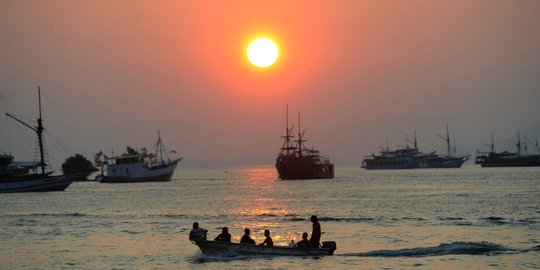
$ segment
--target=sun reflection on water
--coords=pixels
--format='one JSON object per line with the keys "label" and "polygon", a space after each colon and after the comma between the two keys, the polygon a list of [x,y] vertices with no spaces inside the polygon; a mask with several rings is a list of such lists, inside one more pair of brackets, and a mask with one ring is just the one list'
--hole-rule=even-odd
{"label": "sun reflection on water", "polygon": [[283,187],[281,186],[276,173],[275,168],[268,166],[252,166],[241,170],[251,190],[240,194],[230,195],[227,199],[237,200],[238,204],[231,211],[233,215],[242,216],[242,222],[237,222],[231,225],[235,230],[242,233],[238,235],[233,235],[233,240],[238,242],[241,238],[245,228],[250,228],[251,232],[251,236],[258,244],[264,240],[264,230],[269,229],[275,245],[287,245],[293,237],[297,241],[300,237],[297,232],[291,232],[285,223],[275,219],[276,216],[289,216],[294,214],[288,206],[286,200],[277,200],[275,194],[282,192]]}

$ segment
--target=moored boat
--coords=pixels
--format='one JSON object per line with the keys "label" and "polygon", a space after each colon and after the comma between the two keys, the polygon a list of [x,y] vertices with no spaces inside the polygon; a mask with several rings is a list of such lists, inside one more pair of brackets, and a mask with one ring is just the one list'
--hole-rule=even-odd
{"label": "moored boat", "polygon": [[38,88],[39,116],[37,120],[38,127],[33,127],[19,119],[8,113],[6,115],[27,127],[36,133],[38,139],[39,153],[40,161],[13,161],[14,157],[9,154],[4,154],[0,155],[0,193],[25,192],[64,191],[73,181],[81,178],[80,174],[62,175],[54,175],[52,171],[47,171],[47,165],[45,161],[43,132],[44,128],[42,123],[41,100],[40,88]]}
{"label": "moored boat", "polygon": [[287,106],[286,134],[282,137],[284,140],[281,150],[277,157],[275,165],[281,180],[317,179],[334,179],[334,164],[330,162],[329,158],[322,157],[319,151],[312,148],[310,149],[305,146],[304,131],[301,132],[300,125],[300,114],[298,117],[298,139],[293,141],[294,135],[292,135],[294,125],[289,128],[288,121],[288,108]]}
{"label": "moored boat", "polygon": [[451,148],[449,132],[447,124],[447,137],[439,136],[447,142],[447,155],[443,156],[436,154],[435,151],[429,153],[425,153],[420,151],[417,144],[416,131],[415,132],[414,146],[409,148],[409,140],[406,139],[408,145],[404,148],[394,150],[390,150],[387,142],[387,147],[381,151],[379,155],[372,154],[374,155],[365,156],[363,161],[361,167],[368,170],[405,169],[430,168],[459,168],[469,159],[470,155],[464,155],[460,156],[456,155],[456,148],[454,142],[453,153]]}
{"label": "moored boat", "polygon": [[[481,165],[481,167],[536,167],[540,166],[540,155],[538,147],[538,140],[536,140],[536,148],[537,154],[528,154],[526,148],[527,150],[527,140],[523,144],[521,141],[520,135],[518,130],[517,136],[517,140],[515,143],[517,152],[513,153],[506,151],[496,153],[492,133],[492,141],[490,145],[491,148],[489,153],[481,153],[477,151],[477,155],[475,159],[475,163]],[[525,148],[525,153],[522,152],[522,147]]]}
{"label": "moored boat", "polygon": [[408,148],[410,147],[394,150],[390,150],[387,146],[387,148],[381,151],[379,155],[374,154],[370,156],[365,156],[361,167],[368,170],[387,169],[410,169],[419,168],[420,162],[426,159],[426,156],[420,153],[417,148]]}
{"label": "moored boat", "polygon": [[171,160],[168,156],[158,131],[158,139],[154,147],[156,152],[148,155],[145,151],[137,152],[130,148],[129,147],[127,153],[121,155],[108,158],[107,167],[107,174],[98,176],[96,180],[98,180],[102,183],[121,183],[170,181],[176,167],[178,163],[182,158]]}
{"label": "moored boat", "polygon": [[444,140],[445,140],[447,144],[447,152],[446,156],[441,156],[434,153],[427,154],[427,158],[423,160],[420,164],[419,168],[460,168],[463,164],[465,162],[470,158],[470,154],[458,156],[456,153],[456,145],[454,140],[453,150],[450,141],[450,135],[448,125],[447,123],[446,126],[447,132],[446,137],[439,135],[437,136]]}
{"label": "moored boat", "polygon": [[300,248],[284,246],[271,246],[273,247],[245,244],[217,241],[201,240],[193,241],[201,250],[205,255],[216,256],[317,256],[332,255],[336,249],[336,243],[331,241],[323,242],[323,247],[319,248]]}

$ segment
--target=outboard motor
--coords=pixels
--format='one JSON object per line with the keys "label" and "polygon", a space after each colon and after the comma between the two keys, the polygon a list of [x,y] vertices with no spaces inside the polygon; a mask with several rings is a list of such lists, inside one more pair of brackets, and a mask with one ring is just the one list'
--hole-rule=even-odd
{"label": "outboard motor", "polygon": [[330,250],[330,255],[333,255],[333,253],[337,248],[336,242],[332,241],[325,241],[323,242],[322,243],[322,248],[326,248]]}

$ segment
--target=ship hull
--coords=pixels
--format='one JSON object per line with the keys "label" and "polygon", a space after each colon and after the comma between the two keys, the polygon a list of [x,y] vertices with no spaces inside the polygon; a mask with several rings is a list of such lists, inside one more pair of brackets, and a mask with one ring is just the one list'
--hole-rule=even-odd
{"label": "ship hull", "polygon": [[417,162],[389,162],[375,163],[365,162],[362,166],[362,168],[369,170],[383,170],[404,169],[414,169],[419,167],[421,163]]}
{"label": "ship hull", "polygon": [[361,167],[368,170],[382,170],[405,169],[413,169],[422,168],[426,169],[431,168],[460,168],[467,159],[468,161],[468,157],[455,157],[451,158],[445,157],[440,157],[438,158],[426,158],[415,160],[410,160],[396,161],[394,158],[392,161],[372,160],[364,160],[364,161]]}
{"label": "ship hull", "polygon": [[497,159],[486,159],[478,163],[483,167],[536,167],[540,166],[540,156],[530,156],[528,157],[522,157],[503,159],[505,158]]}
{"label": "ship hull", "polygon": [[421,162],[419,167],[422,168],[460,168],[463,164],[468,158],[440,158],[442,159],[430,160],[429,160],[425,162]]}
{"label": "ship hull", "polygon": [[134,170],[133,169],[134,173],[118,175],[118,176],[111,175],[103,176],[99,179],[100,183],[126,183],[149,182],[161,182],[170,181],[178,162],[175,161],[165,167],[154,169],[148,169],[141,166],[133,166]]}
{"label": "ship hull", "polygon": [[318,179],[334,179],[334,165],[325,163],[321,164],[315,164],[308,162],[299,161],[295,161],[290,160],[288,161],[276,162],[276,168],[278,172],[280,180],[295,180]]}
{"label": "ship hull", "polygon": [[32,192],[42,192],[59,191],[63,191],[75,180],[79,179],[81,175],[44,176],[40,176],[36,175],[35,177],[25,177],[25,179],[11,179],[7,178],[0,181],[0,193]]}
{"label": "ship hull", "polygon": [[335,242],[327,242],[329,243],[333,243],[332,248],[292,248],[284,246],[275,246],[271,247],[247,244],[243,244],[227,242],[201,240],[195,241],[195,243],[205,255],[216,256],[314,256],[333,255],[335,248]]}
{"label": "ship hull", "polygon": [[163,182],[170,181],[172,177],[173,172],[170,172],[170,173],[153,176],[145,177],[109,177],[105,176],[100,179],[99,182],[102,183],[126,183],[147,182]]}

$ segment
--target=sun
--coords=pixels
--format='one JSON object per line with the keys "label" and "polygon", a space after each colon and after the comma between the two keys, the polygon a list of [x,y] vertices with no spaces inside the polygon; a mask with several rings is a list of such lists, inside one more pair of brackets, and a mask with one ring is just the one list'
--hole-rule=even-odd
{"label": "sun", "polygon": [[279,53],[277,45],[271,40],[267,38],[261,37],[263,38],[258,38],[251,42],[247,50],[247,56],[250,62],[254,65],[260,68],[265,68],[270,66],[276,62]]}

